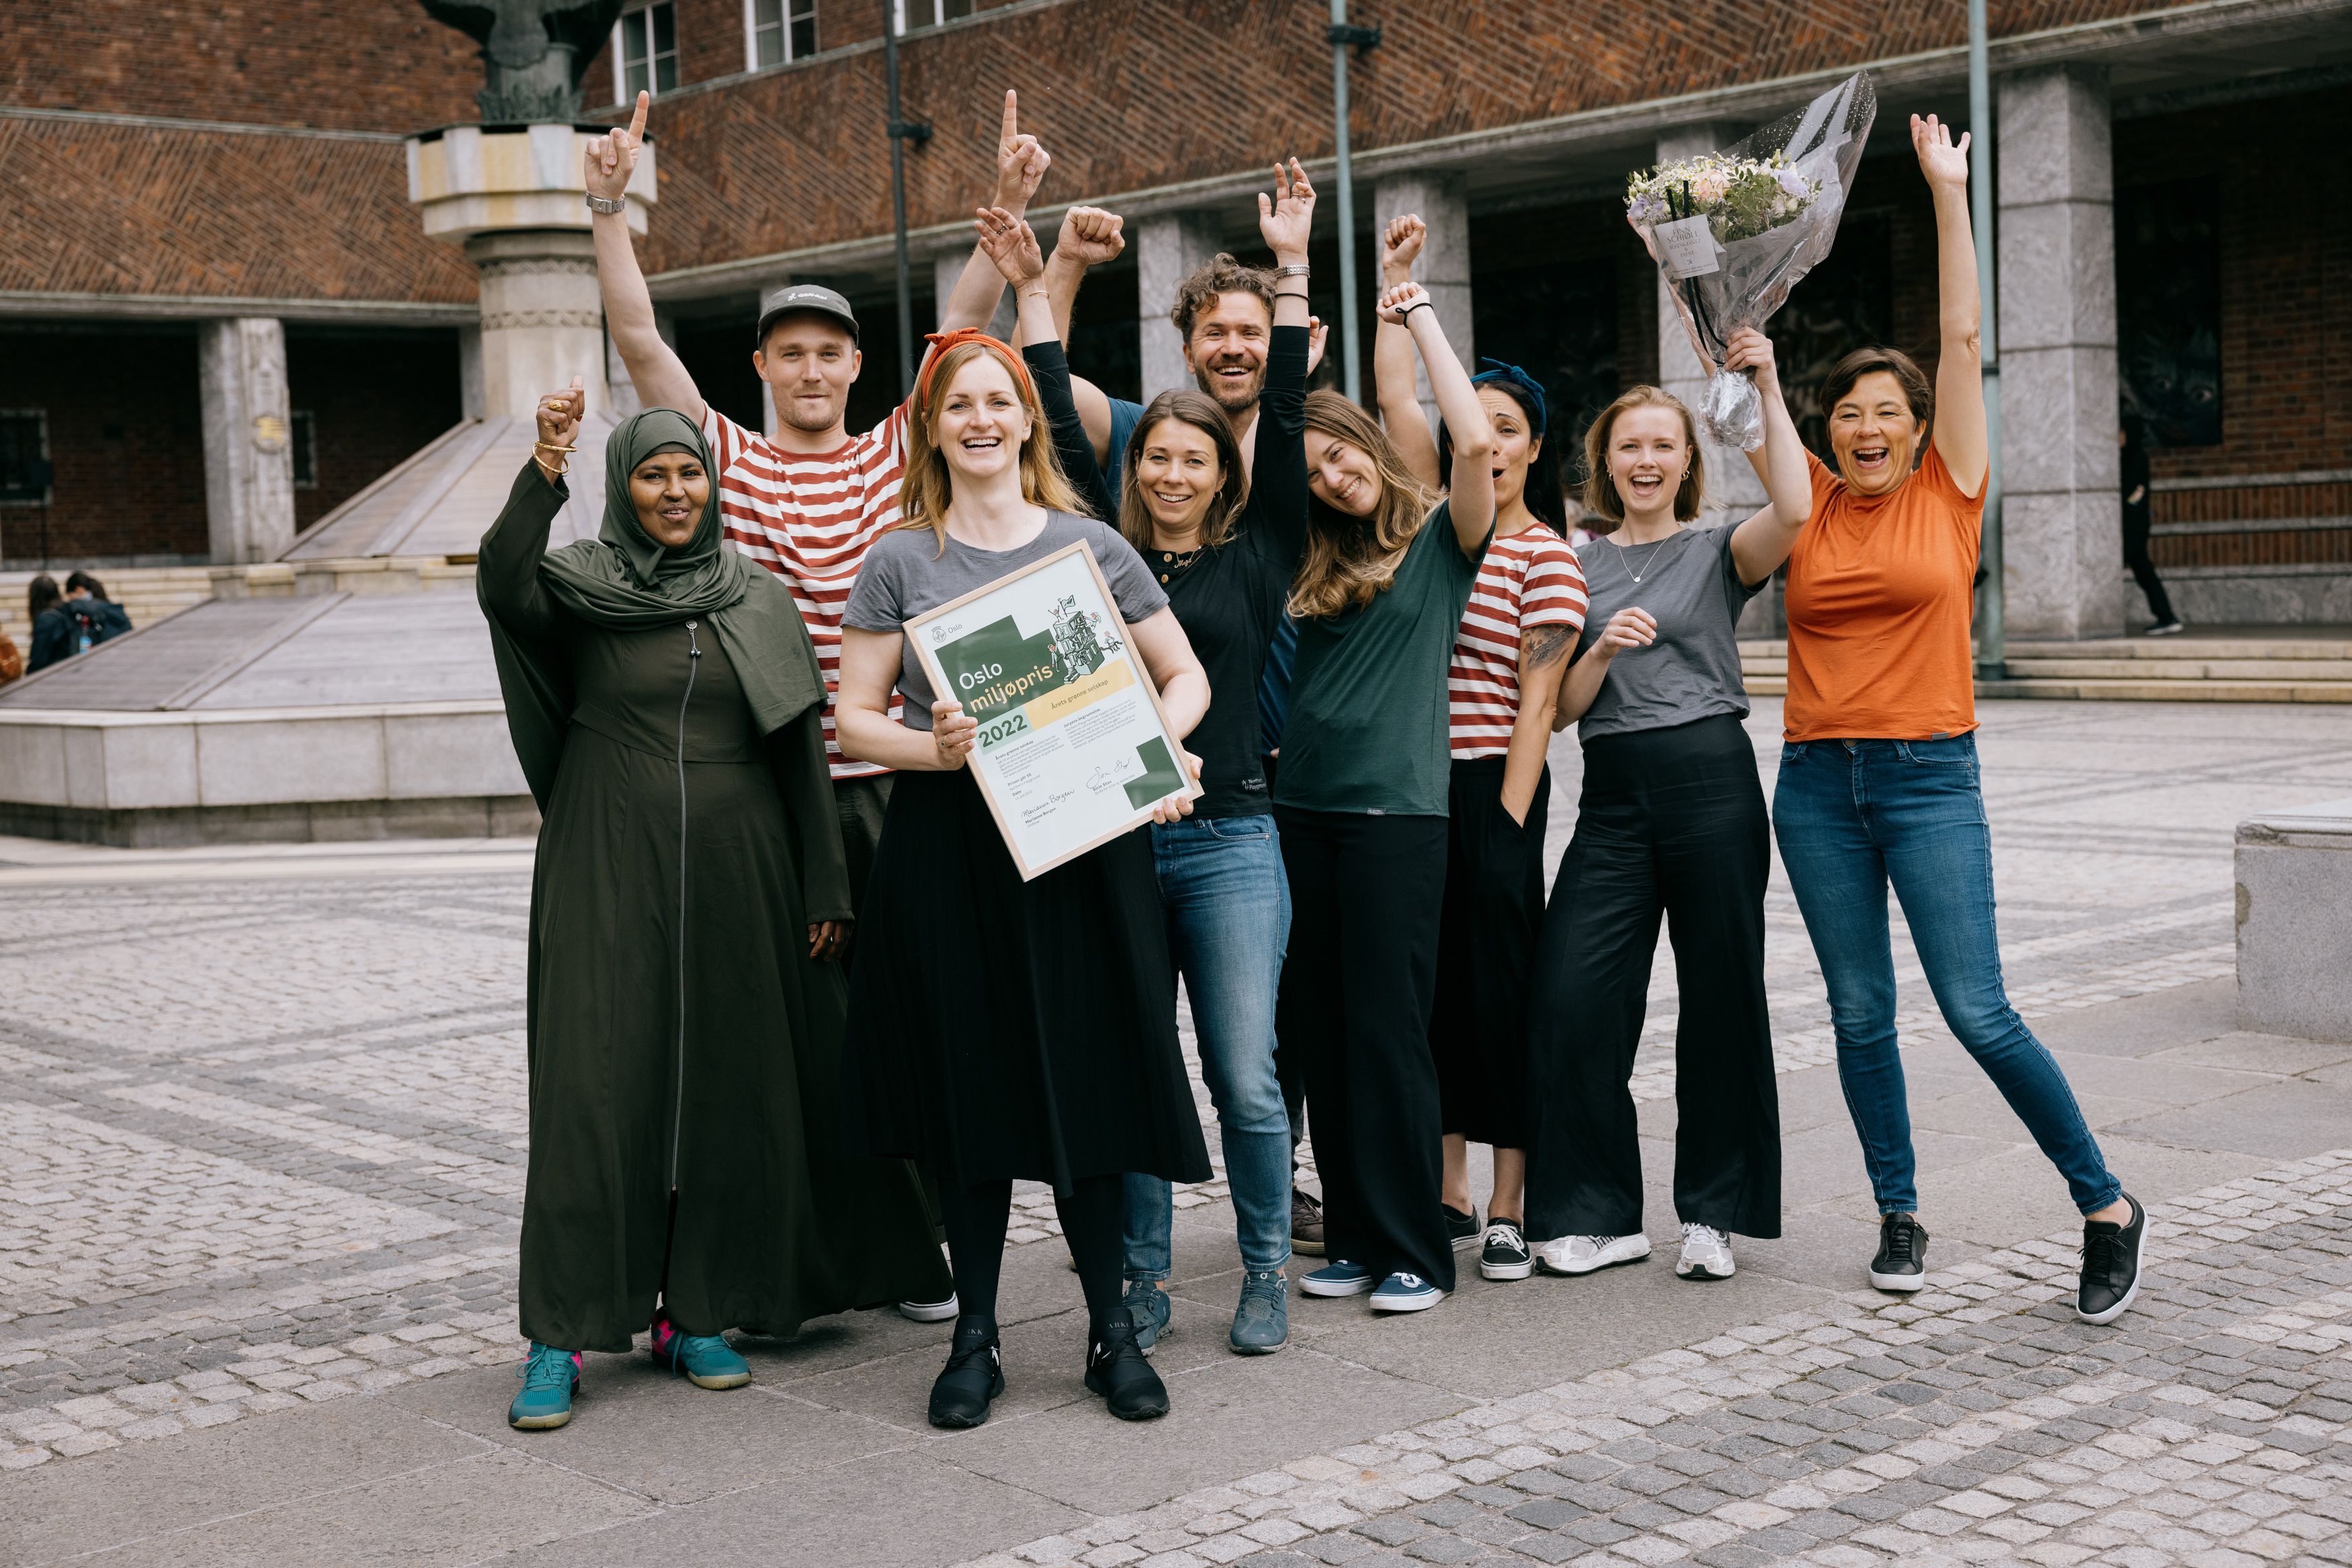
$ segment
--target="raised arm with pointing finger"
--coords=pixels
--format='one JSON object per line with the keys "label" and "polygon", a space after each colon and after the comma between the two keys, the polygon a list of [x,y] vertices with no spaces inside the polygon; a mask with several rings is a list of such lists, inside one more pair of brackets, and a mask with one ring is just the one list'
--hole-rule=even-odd
{"label": "raised arm with pointing finger", "polygon": [[[686,366],[657,330],[652,301],[635,256],[625,214],[598,212],[591,218],[607,327],[645,405],[674,407],[700,423],[707,406]],[[1017,93],[1007,90],[1001,128],[993,204],[1018,214],[1025,210],[1052,161],[1034,138],[1018,131]],[[639,93],[630,125],[590,141],[583,155],[583,178],[587,195],[617,202],[625,191],[642,148],[651,95]],[[977,247],[940,313],[941,330],[983,325],[995,309],[1003,284],[992,263]],[[837,419],[830,429],[808,431],[779,420],[778,441],[797,450],[824,451],[837,446],[846,434]],[[754,357],[763,380],[775,383],[762,345]],[[850,379],[856,373],[853,349]]]}

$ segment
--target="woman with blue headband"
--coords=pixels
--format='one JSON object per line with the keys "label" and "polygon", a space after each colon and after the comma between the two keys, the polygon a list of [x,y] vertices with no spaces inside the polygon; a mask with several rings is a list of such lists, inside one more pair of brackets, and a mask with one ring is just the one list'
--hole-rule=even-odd
{"label": "woman with blue headband", "polygon": [[[1496,525],[1455,633],[1448,682],[1450,766],[1447,857],[1434,1004],[1427,1034],[1438,1073],[1444,1142],[1444,1218],[1457,1248],[1477,1245],[1481,1275],[1494,1281],[1527,1279],[1534,1264],[1524,1236],[1524,1186],[1528,1136],[1527,1008],[1536,941],[1544,906],[1542,852],[1549,810],[1548,749],[1559,676],[1585,620],[1585,581],[1570,544],[1558,457],[1546,440],[1549,404],[1542,385],[1522,368],[1489,358],[1472,385],[1491,427]],[[1376,388],[1386,424],[1406,461],[1433,489],[1452,465],[1451,429],[1442,426],[1433,444],[1417,402],[1410,340],[1401,329],[1383,326],[1375,343]],[[1420,218],[1397,217],[1382,238],[1384,282],[1404,282],[1425,234]],[[1473,1141],[1493,1149],[1493,1182],[1484,1228],[1478,1224],[1466,1156]]]}

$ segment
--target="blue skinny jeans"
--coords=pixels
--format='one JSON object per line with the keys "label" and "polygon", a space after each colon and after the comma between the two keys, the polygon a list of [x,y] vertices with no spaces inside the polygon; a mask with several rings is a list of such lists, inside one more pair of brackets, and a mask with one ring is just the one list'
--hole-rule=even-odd
{"label": "blue skinny jeans", "polygon": [[1772,812],[1780,850],[1828,988],[1841,1081],[1881,1214],[1916,1211],[1916,1163],[1895,1025],[1896,992],[1886,894],[1890,883],[1901,904],[1919,960],[1947,1026],[1989,1076],[2065,1180],[2078,1209],[2086,1214],[2111,1205],[2121,1196],[2062,1070],[2005,997],[1997,943],[1990,842],[1972,735],[1929,740],[1821,740],[1784,745]]}
{"label": "blue skinny jeans", "polygon": [[[1281,1270],[1290,1261],[1290,1124],[1274,1063],[1276,999],[1290,922],[1289,894],[1273,816],[1262,814],[1153,824],[1150,831],[1171,956],[1190,999],[1204,1079],[1216,1109],[1243,1262],[1251,1270]],[[1129,1173],[1125,1178],[1126,1279],[1164,1281],[1171,1274],[1171,1185],[1157,1177]]]}

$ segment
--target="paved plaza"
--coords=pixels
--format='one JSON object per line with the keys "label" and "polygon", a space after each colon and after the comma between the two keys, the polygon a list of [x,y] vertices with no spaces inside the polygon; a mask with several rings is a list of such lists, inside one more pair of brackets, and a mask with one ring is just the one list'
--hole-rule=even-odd
{"label": "paved plaza", "polygon": [[[2010,993],[2064,1064],[2115,1169],[2153,1213],[2150,1285],[2119,1323],[2087,1329],[2070,1312],[2077,1225],[2062,1185],[1943,1027],[1898,934],[1903,1026],[1935,1289],[1906,1302],[1862,1288],[1876,1230],[1809,943],[1776,867],[1767,949],[1787,1167],[1784,1237],[1737,1242],[1738,1277],[1700,1287],[1671,1275],[1674,971],[1662,949],[1640,1063],[1654,1260],[1586,1280],[1465,1284],[1437,1310],[1397,1322],[1293,1295],[1290,1349],[1247,1361],[1223,1348],[1240,1271],[1221,1179],[1180,1193],[1173,1327],[1156,1354],[1174,1406],[1159,1424],[1122,1427],[1080,1387],[1084,1311],[1043,1190],[1024,1190],[1003,1291],[1007,1392],[987,1427],[950,1437],[922,1421],[948,1331],[878,1312],[816,1322],[791,1342],[746,1340],[752,1388],[701,1394],[635,1357],[590,1356],[574,1424],[553,1434],[508,1431],[525,1125],[522,990],[530,845],[504,841],[136,853],[0,841],[0,1563],[720,1563],[1125,1568],[1484,1563],[2352,1563],[2352,1047],[2235,1031],[2230,829],[2253,811],[2352,797],[2352,708],[1989,702],[1981,737]],[[1551,853],[1572,830],[1577,749],[1556,747]],[[1780,705],[1761,701],[1750,727],[1769,789]]]}

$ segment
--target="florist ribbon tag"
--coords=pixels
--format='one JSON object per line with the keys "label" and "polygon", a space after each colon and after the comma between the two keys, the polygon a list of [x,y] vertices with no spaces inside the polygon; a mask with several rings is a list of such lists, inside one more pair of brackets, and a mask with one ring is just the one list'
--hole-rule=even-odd
{"label": "florist ribbon tag", "polygon": [[1675,280],[1717,273],[1719,269],[1717,247],[1706,217],[1700,215],[1659,224],[1652,231],[1669,277]]}

